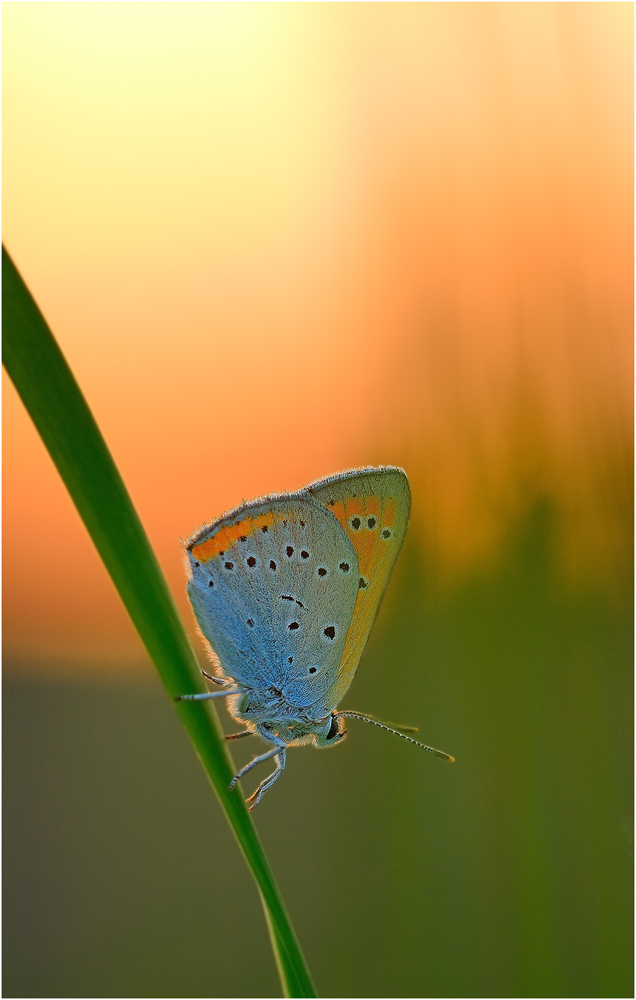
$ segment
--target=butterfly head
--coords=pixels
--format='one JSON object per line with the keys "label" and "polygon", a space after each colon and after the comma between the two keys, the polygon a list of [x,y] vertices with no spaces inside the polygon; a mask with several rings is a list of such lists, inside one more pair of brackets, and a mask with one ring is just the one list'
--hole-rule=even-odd
{"label": "butterfly head", "polygon": [[[305,718],[300,718],[276,721],[262,721],[257,724],[256,729],[264,738],[282,742],[287,746],[295,746],[312,743],[318,747],[333,746],[344,738],[347,731],[341,718],[333,713],[322,721],[310,721]],[[239,720],[245,723],[245,719],[234,713]]]}

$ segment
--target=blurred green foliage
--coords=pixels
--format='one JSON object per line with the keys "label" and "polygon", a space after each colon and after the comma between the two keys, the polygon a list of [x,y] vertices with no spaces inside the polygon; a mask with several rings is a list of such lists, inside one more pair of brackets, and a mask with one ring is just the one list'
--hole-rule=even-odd
{"label": "blurred green foliage", "polygon": [[[449,590],[433,579],[416,538],[409,536],[346,706],[400,723],[420,725],[420,738],[456,756],[452,767],[379,730],[351,720],[346,743],[324,754],[307,748],[291,752],[286,776],[254,814],[322,997],[623,997],[631,995],[632,600],[628,580],[620,593],[575,592],[560,580],[554,555],[559,523],[547,499],[511,530],[504,558]],[[177,718],[154,679],[41,680],[15,670],[4,684],[5,844],[4,995],[18,997],[190,996],[278,996],[277,978],[255,891]],[[238,764],[252,752],[238,744],[232,748]]]}

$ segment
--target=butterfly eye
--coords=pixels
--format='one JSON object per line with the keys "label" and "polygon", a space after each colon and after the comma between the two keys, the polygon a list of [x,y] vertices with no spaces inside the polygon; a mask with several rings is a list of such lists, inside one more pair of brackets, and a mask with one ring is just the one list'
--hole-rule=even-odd
{"label": "butterfly eye", "polygon": [[326,737],[328,741],[340,736],[340,728],[339,719],[332,714],[330,727]]}

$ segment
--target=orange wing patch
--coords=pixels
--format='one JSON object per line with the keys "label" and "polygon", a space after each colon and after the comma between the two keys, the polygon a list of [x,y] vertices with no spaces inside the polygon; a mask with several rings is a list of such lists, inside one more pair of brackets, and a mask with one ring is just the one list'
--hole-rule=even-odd
{"label": "orange wing patch", "polygon": [[384,505],[382,514],[383,528],[387,527],[391,529],[395,528],[397,512],[397,506],[394,500],[390,499],[387,499]]}
{"label": "orange wing patch", "polygon": [[390,507],[389,517],[385,516],[381,499],[376,496],[350,498],[346,503],[336,502],[331,509],[352,542],[357,555],[361,575],[370,582],[379,557],[384,556],[384,548],[377,543],[381,540],[381,530],[388,526],[392,529],[395,522],[396,505],[393,501],[385,501],[384,508]]}
{"label": "orange wing patch", "polygon": [[345,527],[346,517],[344,503],[334,501],[328,503],[327,506],[332,512],[343,528]]}
{"label": "orange wing patch", "polygon": [[333,512],[355,549],[360,571],[359,587],[351,623],[347,633],[337,676],[328,692],[330,704],[336,705],[349,686],[354,675],[403,540],[409,518],[410,496],[407,477],[401,469],[390,467],[354,470],[318,481],[307,488],[324,505]]}
{"label": "orange wing patch", "polygon": [[373,623],[395,559],[395,529],[398,511],[395,501],[374,496],[352,498],[329,506],[352,542],[357,555],[360,575],[358,592],[351,624],[346,638],[340,663],[339,676],[333,689],[335,704],[348,687],[359,660]]}
{"label": "orange wing patch", "polygon": [[[206,562],[229,549],[239,540],[245,540],[258,529],[273,526],[275,519],[274,513],[270,511],[253,518],[248,517],[238,523],[223,526],[209,539],[192,547],[191,551],[194,557],[201,562]],[[284,519],[281,514],[278,520]]]}

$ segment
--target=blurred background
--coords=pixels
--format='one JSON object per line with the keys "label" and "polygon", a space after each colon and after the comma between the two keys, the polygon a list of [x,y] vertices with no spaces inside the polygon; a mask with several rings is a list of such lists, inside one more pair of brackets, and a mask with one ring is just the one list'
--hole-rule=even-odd
{"label": "blurred background", "polygon": [[[66,354],[129,487],[197,648],[178,540],[238,502],[356,465],[403,464],[414,490],[411,528],[358,674],[342,706],[419,727],[422,739],[456,756],[453,768],[361,723],[335,752],[292,751],[285,776],[254,814],[321,995],[361,997],[616,997],[631,996],[632,762],[632,333],[633,5],[626,3],[229,3],[9,4],[3,4],[4,241]],[[9,380],[4,378],[4,995],[16,997],[279,996],[279,986],[258,899],[197,761],[69,499]],[[237,744],[238,766],[251,755]]]}

